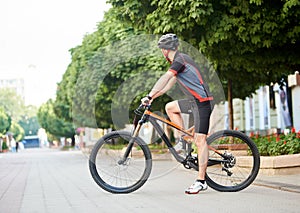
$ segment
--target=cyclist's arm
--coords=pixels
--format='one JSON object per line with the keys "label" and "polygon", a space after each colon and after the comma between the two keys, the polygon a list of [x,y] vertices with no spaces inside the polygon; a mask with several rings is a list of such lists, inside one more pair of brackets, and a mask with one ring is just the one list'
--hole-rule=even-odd
{"label": "cyclist's arm", "polygon": [[152,99],[152,100],[162,95],[170,89],[176,82],[176,78],[173,72],[169,71],[167,71],[164,75],[160,77],[160,78],[156,83],[149,94],[149,95]]}

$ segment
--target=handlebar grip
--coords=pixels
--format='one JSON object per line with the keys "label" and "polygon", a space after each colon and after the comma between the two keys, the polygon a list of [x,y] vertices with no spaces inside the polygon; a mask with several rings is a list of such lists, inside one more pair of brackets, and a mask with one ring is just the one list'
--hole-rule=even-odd
{"label": "handlebar grip", "polygon": [[151,105],[151,104],[146,105],[142,104],[138,107],[138,108],[134,110],[134,113],[138,115],[142,115],[143,113],[139,110],[146,109],[150,109]]}

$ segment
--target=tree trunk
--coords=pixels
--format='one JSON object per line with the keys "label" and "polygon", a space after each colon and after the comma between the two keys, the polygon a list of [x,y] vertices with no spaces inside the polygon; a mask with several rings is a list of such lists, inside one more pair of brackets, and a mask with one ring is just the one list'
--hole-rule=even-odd
{"label": "tree trunk", "polygon": [[233,107],[232,94],[232,82],[230,78],[228,81],[228,101],[227,99],[228,103],[228,111],[229,119],[228,117],[229,121],[229,129],[231,129],[231,131],[234,127],[233,111]]}
{"label": "tree trunk", "polygon": [[73,134],[71,138],[72,139],[71,146],[74,147],[75,147],[75,134]]}

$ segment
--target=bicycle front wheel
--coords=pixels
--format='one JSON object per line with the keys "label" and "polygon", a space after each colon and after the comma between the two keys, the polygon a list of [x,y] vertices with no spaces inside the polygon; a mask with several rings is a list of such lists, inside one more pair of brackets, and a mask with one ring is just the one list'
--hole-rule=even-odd
{"label": "bicycle front wheel", "polygon": [[[218,191],[227,192],[232,192],[239,191],[249,186],[255,179],[259,171],[260,163],[260,158],[258,150],[255,144],[249,137],[242,133],[237,131],[227,130],[223,130],[225,131],[220,131],[213,134],[207,138],[207,142],[215,151],[209,150],[209,160],[206,175],[207,184],[212,188]],[[222,153],[221,157],[218,153]]]}
{"label": "bicycle front wheel", "polygon": [[[133,138],[130,132],[122,131],[115,131],[105,135],[97,142],[92,150],[89,160],[89,168],[92,176],[96,183],[103,189],[112,193],[130,193],[140,188],[147,180],[151,172],[152,166],[152,159],[150,151],[146,143],[141,138],[137,137]],[[124,154],[130,140],[133,140],[133,145],[128,157],[124,160]]]}

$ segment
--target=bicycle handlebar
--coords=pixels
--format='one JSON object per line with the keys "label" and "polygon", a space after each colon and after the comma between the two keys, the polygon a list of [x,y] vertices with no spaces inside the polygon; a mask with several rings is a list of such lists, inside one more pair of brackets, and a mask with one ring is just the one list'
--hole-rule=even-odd
{"label": "bicycle handlebar", "polygon": [[151,107],[151,104],[143,105],[145,104],[140,104],[139,107],[134,110],[134,113],[138,115],[142,115],[143,113],[140,111],[143,109],[148,109],[148,111]]}

